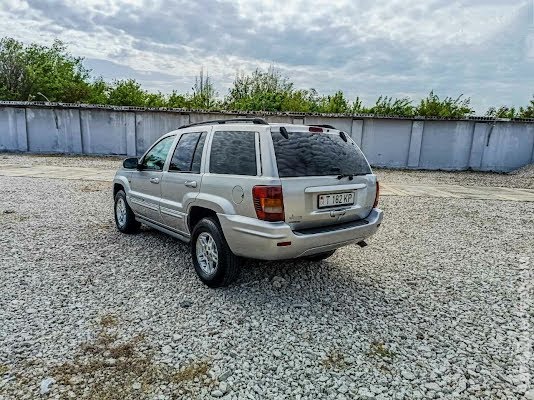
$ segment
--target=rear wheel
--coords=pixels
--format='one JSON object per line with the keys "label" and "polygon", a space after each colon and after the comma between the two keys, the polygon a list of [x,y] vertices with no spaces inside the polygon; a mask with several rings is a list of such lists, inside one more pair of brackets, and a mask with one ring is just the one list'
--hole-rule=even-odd
{"label": "rear wheel", "polygon": [[191,253],[194,266],[199,278],[207,285],[211,287],[217,287],[226,286],[232,282],[237,276],[239,272],[239,258],[232,253],[224,237],[222,230],[217,221],[210,217],[201,220],[194,226],[191,243]]}
{"label": "rear wheel", "polygon": [[321,261],[328,258],[334,254],[336,250],[334,250],[336,249],[321,253],[320,253],[305,257],[307,260],[315,262]]}
{"label": "rear wheel", "polygon": [[133,212],[129,206],[126,200],[126,196],[124,190],[120,190],[115,194],[114,205],[114,212],[115,222],[118,230],[124,233],[134,233],[138,231],[141,224],[135,220],[135,216]]}

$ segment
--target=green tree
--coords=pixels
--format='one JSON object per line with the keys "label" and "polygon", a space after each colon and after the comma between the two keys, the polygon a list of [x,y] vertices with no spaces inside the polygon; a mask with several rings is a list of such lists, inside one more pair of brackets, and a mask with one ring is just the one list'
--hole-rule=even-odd
{"label": "green tree", "polygon": [[486,113],[486,117],[487,116],[495,118],[515,118],[519,116],[520,112],[520,111],[513,107],[502,106],[498,108],[492,107],[490,107]]}
{"label": "green tree", "polygon": [[28,75],[26,69],[26,59],[23,44],[11,38],[5,38],[0,39],[0,95],[2,100],[26,100],[23,95],[27,92],[28,82]]}
{"label": "green tree", "polygon": [[146,107],[157,108],[167,107],[168,100],[166,98],[161,92],[156,92],[158,93],[146,93],[145,102],[146,103],[144,103]]}
{"label": "green tree", "polygon": [[414,112],[414,108],[410,99],[406,97],[398,99],[399,98],[393,99],[394,97],[380,96],[377,100],[374,106],[367,110],[369,113],[377,115],[392,116],[397,116],[408,117],[412,116]]}
{"label": "green tree", "polygon": [[73,103],[83,101],[88,97],[90,90],[90,86],[88,82],[89,76],[89,71],[83,67],[83,58],[74,57],[68,52],[64,43],[56,39],[50,47],[32,44],[26,47],[25,51],[26,69],[28,84],[26,87],[26,91],[23,96],[29,98],[37,98],[39,92],[52,101],[71,102]]}
{"label": "green tree", "polygon": [[305,90],[305,89],[289,91],[283,98],[281,106],[281,111],[287,111],[307,113],[314,112],[318,112],[319,106],[319,97],[315,89],[311,88],[313,89]]}
{"label": "green tree", "polygon": [[188,100],[189,106],[190,108],[201,109],[211,109],[215,108],[218,104],[217,98],[218,94],[215,89],[213,84],[207,72],[204,76],[204,71],[205,70],[201,69],[200,74],[195,79],[195,83],[192,89],[192,94]]}
{"label": "green tree", "polygon": [[343,91],[337,91],[334,95],[330,96],[325,96],[320,99],[318,108],[320,113],[348,113],[350,110],[350,106],[348,101],[345,97]]}
{"label": "green tree", "polygon": [[135,79],[127,79],[125,80],[116,80],[108,90],[108,104],[120,106],[135,106],[142,107],[146,106],[147,96],[147,92],[141,88],[141,86]]}
{"label": "green tree", "polygon": [[463,94],[455,99],[450,97],[445,97],[444,99],[440,99],[432,90],[426,98],[421,100],[419,106],[415,108],[415,114],[419,116],[430,116],[450,118],[461,118],[473,114],[474,110],[470,106],[470,98],[462,99]]}
{"label": "green tree", "polygon": [[85,101],[90,104],[108,104],[108,96],[109,86],[102,78],[98,78],[89,84],[89,92],[87,97]]}
{"label": "green tree", "polygon": [[166,101],[166,106],[170,108],[188,108],[189,104],[188,100],[185,95],[180,94],[176,91],[173,91],[169,96]]}
{"label": "green tree", "polygon": [[293,84],[277,70],[271,66],[266,72],[257,69],[250,75],[238,74],[235,79],[227,97],[226,96],[225,104],[228,109],[241,110],[282,111],[284,102],[288,96],[292,94],[293,90]]}
{"label": "green tree", "polygon": [[25,47],[22,43],[10,38],[2,38],[0,42],[0,95],[4,98],[10,100],[32,100],[36,99],[43,100],[47,98],[52,101],[71,102],[78,102],[85,101],[90,95],[91,87],[88,80],[90,71],[84,68],[82,58],[74,57],[67,51],[65,44],[58,40],[54,41],[50,47],[35,44],[31,44]]}
{"label": "green tree", "polygon": [[350,112],[354,113],[355,114],[365,114],[369,113],[369,110],[368,109],[364,107],[363,102],[359,97],[356,97],[350,108]]}

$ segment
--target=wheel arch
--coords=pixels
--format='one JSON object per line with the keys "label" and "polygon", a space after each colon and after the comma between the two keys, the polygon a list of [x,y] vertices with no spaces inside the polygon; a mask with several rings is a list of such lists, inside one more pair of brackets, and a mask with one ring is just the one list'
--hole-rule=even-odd
{"label": "wheel arch", "polygon": [[217,212],[210,207],[206,207],[201,205],[194,205],[189,208],[187,219],[187,228],[191,234],[195,226],[198,222],[204,218],[209,217],[213,218],[219,225],[219,220],[217,216]]}
{"label": "wheel arch", "polygon": [[130,189],[128,179],[127,181],[126,177],[120,176],[116,176],[113,181],[113,196],[114,198],[118,191],[123,190],[127,196],[129,189]]}

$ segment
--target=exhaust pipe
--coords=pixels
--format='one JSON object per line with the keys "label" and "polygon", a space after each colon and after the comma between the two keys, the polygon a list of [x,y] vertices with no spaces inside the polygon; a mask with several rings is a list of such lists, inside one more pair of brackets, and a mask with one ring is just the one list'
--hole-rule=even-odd
{"label": "exhaust pipe", "polygon": [[358,245],[362,248],[367,246],[367,243],[366,242],[362,240],[362,241],[357,242],[357,246]]}

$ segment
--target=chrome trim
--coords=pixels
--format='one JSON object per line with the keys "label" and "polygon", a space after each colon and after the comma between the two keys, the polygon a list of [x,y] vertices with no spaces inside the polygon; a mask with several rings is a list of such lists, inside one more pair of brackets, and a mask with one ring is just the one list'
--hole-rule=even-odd
{"label": "chrome trim", "polygon": [[186,214],[179,211],[164,207],[161,207],[160,205],[160,212],[167,215],[178,218],[183,220],[185,218]]}
{"label": "chrome trim", "polygon": [[368,185],[361,183],[363,184],[357,184],[335,185],[321,186],[309,187],[305,188],[305,193],[312,193],[331,192],[348,191],[360,189],[364,188]]}
{"label": "chrome trim", "polygon": [[155,211],[159,211],[159,206],[149,202],[148,202],[145,200],[139,199],[132,196],[131,195],[129,200],[133,203],[150,209]]}

